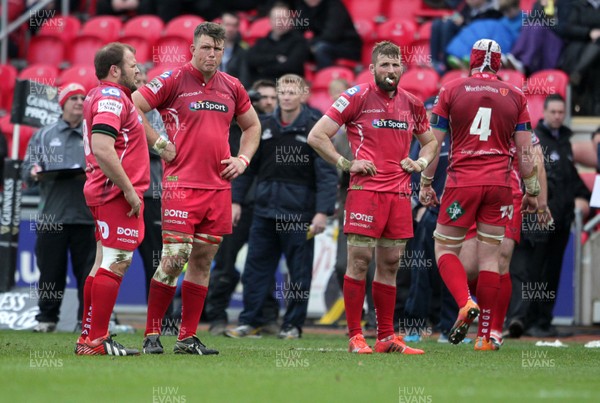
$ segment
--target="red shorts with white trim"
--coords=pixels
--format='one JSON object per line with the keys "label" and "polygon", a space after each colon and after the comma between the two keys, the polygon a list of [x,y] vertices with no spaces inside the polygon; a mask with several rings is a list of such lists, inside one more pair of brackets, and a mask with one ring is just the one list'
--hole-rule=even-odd
{"label": "red shorts with white trim", "polygon": [[88,206],[91,212],[95,222],[95,235],[96,241],[100,241],[102,246],[122,250],[131,251],[135,250],[142,241],[144,237],[145,228],[143,216],[144,206],[143,201],[140,208],[139,217],[134,216],[128,217],[127,214],[132,208],[123,196],[119,196],[102,205],[94,206]]}
{"label": "red shorts with white trim", "polygon": [[441,204],[438,219],[438,224],[464,228],[469,228],[476,222],[496,226],[501,226],[505,227],[509,221],[509,216],[513,217],[513,212],[512,191],[510,187],[505,187],[494,185],[488,185],[484,186],[446,187],[442,196]]}
{"label": "red shorts with white trim", "polygon": [[162,231],[174,231],[190,235],[204,234],[219,236],[232,233],[232,214],[231,207],[232,201],[230,189],[222,189],[218,190],[208,189],[178,188],[163,190],[162,205]]}
{"label": "red shorts with white trim", "polygon": [[[513,205],[512,218],[509,214],[509,220],[506,226],[505,231],[505,238],[512,239],[518,244],[520,240],[522,222],[521,207],[522,199],[523,195],[519,194],[513,193]],[[475,237],[477,233],[477,228],[475,222],[469,229],[466,236],[467,240]]]}
{"label": "red shorts with white trim", "polygon": [[412,217],[410,195],[386,192],[378,192],[362,190],[350,190],[347,197],[344,214],[344,234],[358,234],[374,238],[401,239],[413,238]]}

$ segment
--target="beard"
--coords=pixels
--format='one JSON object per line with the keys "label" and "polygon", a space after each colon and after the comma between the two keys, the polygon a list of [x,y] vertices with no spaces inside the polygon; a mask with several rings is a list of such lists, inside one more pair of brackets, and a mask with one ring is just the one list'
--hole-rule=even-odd
{"label": "beard", "polygon": [[[399,78],[394,78],[390,77],[387,75],[383,75],[381,76],[375,76],[375,82],[378,87],[382,90],[387,92],[394,91],[397,89],[398,83]],[[388,78],[392,80],[392,83],[388,82]]]}
{"label": "beard", "polygon": [[138,87],[138,85],[136,85],[136,81],[135,78],[129,79],[129,78],[125,76],[121,76],[118,82],[121,85],[127,88],[132,92],[136,91]]}

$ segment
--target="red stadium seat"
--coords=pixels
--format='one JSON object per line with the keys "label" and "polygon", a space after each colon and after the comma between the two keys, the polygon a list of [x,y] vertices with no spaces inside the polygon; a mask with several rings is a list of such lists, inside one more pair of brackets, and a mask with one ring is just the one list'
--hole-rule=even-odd
{"label": "red stadium seat", "polygon": [[526,95],[528,105],[528,109],[532,126],[535,127],[539,121],[539,120],[543,118],[543,111],[545,96],[535,95]]}
{"label": "red stadium seat", "polygon": [[11,65],[7,64],[0,64],[0,77],[3,77],[0,81],[0,109],[8,111],[11,109],[13,96],[15,84],[16,84],[17,72],[16,68]]}
{"label": "red stadium seat", "polygon": [[162,65],[153,68],[147,71],[147,77],[148,81],[149,81],[165,72],[173,69],[177,67],[178,66]]}
{"label": "red stadium seat", "polygon": [[345,79],[348,83],[352,83],[354,80],[354,73],[350,69],[343,67],[332,67],[328,67],[318,71],[315,75],[314,79],[312,83],[312,91],[323,90],[328,90],[330,82],[335,79]]}
{"label": "red stadium seat", "polygon": [[411,20],[401,19],[391,19],[379,26],[377,30],[378,40],[388,40],[393,42],[399,46],[405,46],[409,45],[413,42],[417,28],[415,23]]}
{"label": "red stadium seat", "polygon": [[526,11],[528,12],[532,10],[534,5],[536,2],[536,0],[520,0],[520,4],[521,10]]}
{"label": "red stadium seat", "polygon": [[123,27],[123,37],[141,37],[148,41],[150,46],[156,43],[158,39],[161,35],[164,28],[164,23],[160,18],[154,15],[141,15],[133,18],[125,23]]}
{"label": "red stadium seat", "polygon": [[546,96],[550,94],[559,93],[564,99],[566,97],[569,80],[567,74],[559,70],[542,70],[533,74],[525,81],[526,91],[529,95],[541,95]]}
{"label": "red stadium seat", "polygon": [[70,42],[75,37],[78,35],[81,28],[81,23],[79,19],[73,16],[56,16],[44,22],[37,33],[38,36],[52,36],[61,38],[66,43]]}
{"label": "red stadium seat", "polygon": [[450,70],[443,75],[440,80],[440,86],[443,86],[449,82],[456,79],[461,78],[465,78],[469,76],[469,72],[466,70]]}
{"label": "red stadium seat", "polygon": [[504,70],[502,69],[498,71],[498,76],[501,80],[511,84],[521,89],[523,88],[525,81],[525,76],[518,71],[514,70]]}
{"label": "red stadium seat", "polygon": [[59,66],[65,58],[65,53],[64,40],[54,36],[32,36],[27,53],[27,60],[28,64],[47,64]]}
{"label": "red stadium seat", "polygon": [[324,113],[329,109],[333,102],[327,90],[318,90],[313,92],[312,92],[308,102],[309,105],[319,110]]}
{"label": "red stadium seat", "polygon": [[429,40],[416,40],[409,46],[405,46],[401,49],[402,51],[402,61],[406,66],[410,68],[419,67],[431,67],[432,65],[431,55],[430,48],[430,44]]}
{"label": "red stadium seat", "polygon": [[256,20],[251,23],[249,30],[245,33],[241,33],[246,36],[244,36],[244,40],[250,45],[254,45],[257,39],[261,38],[266,37],[271,30],[271,25],[270,21],[268,17],[264,17]]}
{"label": "red stadium seat", "polygon": [[122,27],[122,22],[117,16],[96,16],[87,21],[83,26],[81,33],[84,35],[94,36],[102,39],[104,43],[114,42],[119,38]]}
{"label": "red stadium seat", "polygon": [[93,64],[96,52],[105,45],[104,41],[96,36],[83,35],[74,39],[71,45],[70,53],[68,57],[69,62],[73,65],[86,65]]}
{"label": "red stadium seat", "polygon": [[[18,159],[24,159],[29,141],[32,136],[38,129],[27,125],[21,125],[19,135]],[[14,125],[10,121],[10,114],[0,117],[0,131],[5,137],[7,141],[8,149],[8,155],[11,156],[12,152],[12,144]]]}
{"label": "red stadium seat", "polygon": [[355,84],[360,84],[373,82],[374,80],[373,76],[369,70],[367,68],[357,75],[354,81]]}
{"label": "red stadium seat", "polygon": [[371,21],[377,21],[381,19],[384,15],[384,11],[383,7],[384,1],[382,0],[349,0],[344,3],[353,21],[355,21],[359,19],[363,19]]}
{"label": "red stadium seat", "polygon": [[387,7],[384,11],[385,15],[388,19],[406,19],[415,20],[418,13],[421,9],[421,0],[397,0],[393,1],[387,2]]}
{"label": "red stadium seat", "polygon": [[354,26],[357,32],[363,41],[363,46],[370,43],[370,44],[374,43],[377,39],[376,30],[376,25],[370,20],[363,18],[358,18],[353,20],[354,22]]}
{"label": "red stadium seat", "polygon": [[99,81],[95,75],[95,69],[93,65],[78,65],[69,68],[60,73],[58,83],[61,86],[74,82],[81,84],[84,88],[88,91],[97,86]]}
{"label": "red stadium seat", "polygon": [[190,46],[191,41],[178,36],[166,36],[160,38],[155,47],[153,47],[152,56],[152,62],[157,66],[179,66],[188,62],[191,58]]}
{"label": "red stadium seat", "polygon": [[57,67],[50,65],[40,64],[32,65],[22,70],[19,74],[17,79],[25,80],[25,79],[38,82],[45,85],[53,86],[57,86],[57,81],[59,72]]}
{"label": "red stadium seat", "polygon": [[419,26],[416,34],[415,35],[415,39],[421,41],[425,40],[429,41],[431,39],[431,35],[432,21],[427,21]]}
{"label": "red stadium seat", "polygon": [[123,43],[130,45],[135,48],[136,52],[135,53],[136,61],[139,63],[144,64],[152,61],[153,50],[159,51],[148,40],[142,37],[138,36],[123,36],[118,40]]}
{"label": "red stadium seat", "polygon": [[437,95],[438,90],[439,76],[435,70],[428,68],[416,68],[411,70],[410,70],[403,74],[400,79],[400,87],[413,94],[423,101],[432,96]]}
{"label": "red stadium seat", "polygon": [[543,116],[543,106],[546,97],[551,94],[560,94],[564,99],[566,97],[568,82],[568,78],[567,74],[559,70],[544,70],[532,74],[525,82],[525,92],[527,99],[532,126],[536,126],[538,122]]}
{"label": "red stadium seat", "polygon": [[169,21],[165,27],[164,36],[176,36],[187,40],[191,44],[193,40],[194,30],[200,23],[205,22],[203,18],[193,15],[182,15]]}

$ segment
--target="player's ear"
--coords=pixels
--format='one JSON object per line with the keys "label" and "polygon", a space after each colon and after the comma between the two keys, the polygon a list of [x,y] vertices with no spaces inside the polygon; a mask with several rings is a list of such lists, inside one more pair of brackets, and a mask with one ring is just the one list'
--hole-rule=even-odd
{"label": "player's ear", "polygon": [[192,43],[190,46],[190,51],[192,55],[194,54],[195,50],[195,45]]}
{"label": "player's ear", "polygon": [[369,64],[369,71],[372,72],[370,73],[374,75],[375,73],[375,65],[373,64]]}

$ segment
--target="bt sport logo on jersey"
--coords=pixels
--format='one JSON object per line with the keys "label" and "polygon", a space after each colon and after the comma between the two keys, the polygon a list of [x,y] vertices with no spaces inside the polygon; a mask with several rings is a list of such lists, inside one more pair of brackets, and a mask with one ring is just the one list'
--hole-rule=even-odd
{"label": "bt sport logo on jersey", "polygon": [[204,101],[200,101],[190,102],[189,109],[193,111],[203,110],[212,111],[224,112],[228,112],[228,107],[227,105],[211,101]]}
{"label": "bt sport logo on jersey", "polygon": [[408,130],[408,123],[404,121],[402,121],[391,119],[373,119],[372,124],[373,128],[382,128],[402,130]]}

